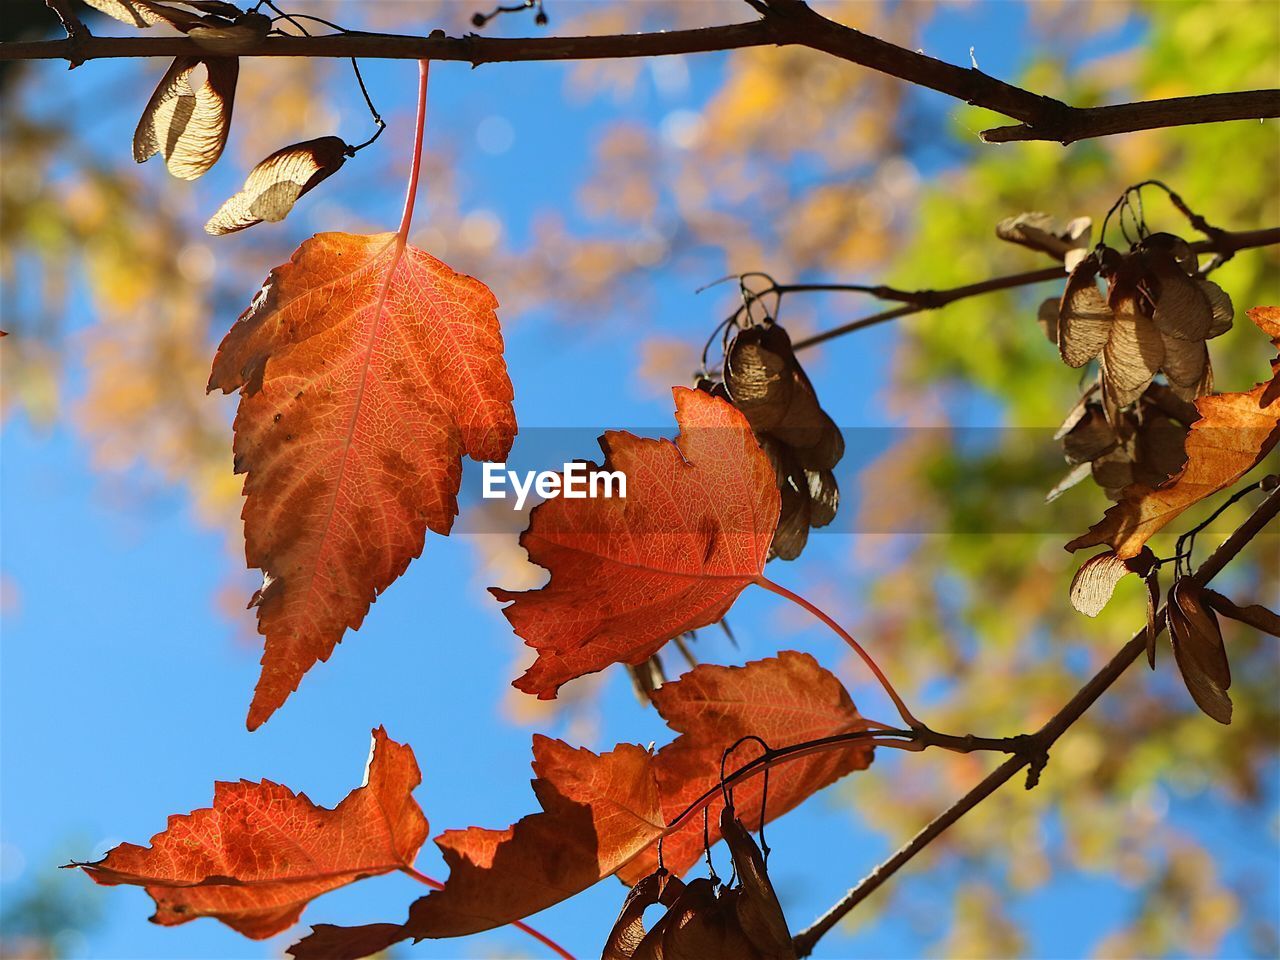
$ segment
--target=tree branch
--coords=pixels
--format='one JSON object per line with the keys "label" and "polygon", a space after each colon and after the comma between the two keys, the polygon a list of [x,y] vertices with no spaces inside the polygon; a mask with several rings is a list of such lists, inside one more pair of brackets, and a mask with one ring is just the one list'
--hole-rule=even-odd
{"label": "tree branch", "polygon": [[982,132],[981,138],[988,143],[1040,140],[1050,140],[1066,144],[1086,138],[1164,127],[1245,119],[1275,118],[1280,115],[1280,91],[1272,89],[1221,95],[1179,97],[1162,100],[1089,108],[1072,108],[1068,114],[1058,119],[993,128]]}
{"label": "tree branch", "polygon": [[[889,858],[878,866],[817,921],[794,938],[797,957],[808,957],[818,941],[855,907],[965,814],[983,801],[1035,759],[1024,752],[1007,759],[968,793],[936,818]],[[1030,738],[1044,758],[1055,741],[1146,651],[1147,628],[1144,624],[1097,674],[1074,695],[1069,702]],[[1222,571],[1231,560],[1280,513],[1280,490],[1274,490],[1259,506],[1192,575],[1198,583],[1205,584]],[[1164,608],[1157,615],[1158,633],[1165,629]]]}
{"label": "tree branch", "polygon": [[72,10],[68,4],[67,0],[45,0],[45,5],[55,14],[70,40],[74,40],[88,36],[89,32],[81,20]]}
{"label": "tree branch", "polygon": [[[1054,266],[941,290],[905,291],[890,287],[863,286],[848,284],[774,284],[756,294],[827,291],[868,293],[881,299],[904,302],[900,306],[861,318],[795,342],[793,348],[798,350],[898,318],[938,308],[973,296],[1055,280],[1065,281],[1066,275],[1062,267]],[[1223,232],[1212,240],[1196,241],[1190,245],[1195,252],[1211,252],[1229,256],[1241,250],[1280,244],[1280,226],[1255,231]]]}
{"label": "tree branch", "polygon": [[[1020,120],[1020,125],[989,130],[981,135],[992,142],[1038,139],[1072,141],[1155,127],[1280,116],[1280,90],[1223,93],[1081,109],[998,80],[974,68],[962,68],[857,31],[822,16],[798,0],[758,0],[752,6],[768,11],[760,20],[706,28],[608,36],[532,38],[448,37],[439,29],[427,37],[351,32],[315,37],[270,37],[242,56],[425,59],[480,63],[664,56],[772,45],[801,45]],[[77,36],[66,40],[0,43],[0,61],[66,59],[74,65],[89,59],[209,55],[186,37],[136,37],[120,38]]]}

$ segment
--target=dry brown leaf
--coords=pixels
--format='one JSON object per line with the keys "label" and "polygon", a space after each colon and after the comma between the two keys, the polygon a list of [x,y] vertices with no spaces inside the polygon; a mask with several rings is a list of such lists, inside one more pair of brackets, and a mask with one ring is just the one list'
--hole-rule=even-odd
{"label": "dry brown leaf", "polygon": [[[145,108],[134,135],[134,157],[140,164],[159,152],[163,155],[169,172],[180,179],[195,180],[211,168],[222,153],[229,131],[239,66],[238,59],[223,57],[200,58],[183,56],[174,59]],[[191,88],[191,75],[201,63],[207,68],[207,78],[196,91]]]}
{"label": "dry brown leaf", "polygon": [[352,150],[340,137],[328,136],[287,146],[273,153],[255,166],[246,179],[244,187],[226,201],[205,225],[206,232],[216,236],[232,233],[264,221],[277,222],[285,218],[299,198],[339,169]]}

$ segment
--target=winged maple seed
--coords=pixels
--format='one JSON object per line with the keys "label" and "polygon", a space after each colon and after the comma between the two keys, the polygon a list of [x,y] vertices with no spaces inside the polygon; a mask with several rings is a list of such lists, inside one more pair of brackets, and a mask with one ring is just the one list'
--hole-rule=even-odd
{"label": "winged maple seed", "polygon": [[1091,558],[1080,567],[1073,578],[1070,588],[1071,604],[1079,611],[1090,617],[1096,617],[1109,601],[1119,580],[1131,572],[1143,573],[1148,570],[1155,558],[1149,549],[1145,548],[1142,554],[1130,560],[1120,560],[1113,551],[1107,551]]}
{"label": "winged maple seed", "polygon": [[1176,581],[1170,592],[1166,609],[1176,663],[1195,702],[1205,714],[1223,724],[1229,724],[1232,716],[1232,703],[1226,691],[1231,685],[1230,668],[1220,627],[1213,609],[1204,602],[1202,586],[1187,576]]}
{"label": "winged maple seed", "polygon": [[246,474],[244,517],[248,563],[264,571],[264,585],[253,597],[265,643],[261,676],[248,716],[254,729],[283,703],[313,664],[327,659],[347,628],[358,629],[372,602],[421,553],[427,529],[446,536],[456,515],[463,452],[478,460],[505,460],[517,428],[493,293],[480,281],[461,274],[392,233],[370,236],[328,233],[306,240],[287,264],[274,269],[257,297],[223,340],[214,361],[209,390],[240,391],[234,442],[236,472]]}
{"label": "winged maple seed", "polygon": [[[656,691],[655,708],[680,736],[656,752],[625,743],[602,755],[538,735],[533,738],[534,792],[542,808],[507,829],[450,830],[435,839],[451,872],[443,889],[416,901],[398,939],[462,936],[501,926],[560,902],[614,873],[626,884],[634,884],[657,867],[656,843],[662,836],[664,865],[676,875],[687,871],[702,856],[703,816],[690,814],[674,822],[706,794],[710,842],[719,840],[718,815],[724,804],[719,786],[723,753],[744,736],[756,735],[776,748],[868,728],[839,681],[807,654],[787,652],[740,667],[703,665]],[[871,744],[861,741],[794,759],[769,771],[767,818],[773,820],[849,772],[866,768],[874,757]],[[297,958],[331,957],[321,947],[344,943],[373,943],[387,931],[325,927],[290,950]],[[738,815],[755,824],[762,818],[761,777],[737,783],[733,795]]]}
{"label": "winged maple seed", "polygon": [[312,898],[363,878],[410,868],[429,831],[427,821],[411,794],[422,780],[411,748],[391,740],[381,727],[373,731],[373,747],[364,782],[333,809],[326,809],[286,787],[270,782],[215,783],[214,806],[170,817],[166,830],[152,837],[150,848],[123,843],[95,863],[73,863],[101,885],[131,884],[144,887],[156,904],[155,923],[172,927],[202,917],[214,917],[248,937],[265,940],[294,924]]}
{"label": "winged maple seed", "polygon": [[1088,217],[1074,218],[1064,226],[1060,226],[1054,217],[1042,212],[1033,211],[1006,218],[998,223],[995,232],[1000,239],[1044,253],[1064,262],[1066,272],[1071,272],[1087,255],[1092,232],[1092,220]]}
{"label": "winged maple seed", "polygon": [[[201,22],[201,15],[180,8],[197,6],[197,4],[180,2],[176,5],[148,0],[85,0],[89,5],[122,22],[138,28],[148,28],[157,24],[164,24],[183,31]],[[241,11],[230,4],[221,4],[233,11],[233,16]]]}
{"label": "winged maple seed", "polygon": [[248,175],[244,187],[224,203],[205,225],[206,232],[213,235],[224,235],[238,231],[264,221],[277,222],[285,218],[299,198],[339,169],[354,150],[339,137],[328,136],[286,146],[259,162]]}
{"label": "winged maple seed", "polygon": [[1185,463],[1185,439],[1188,427],[1200,417],[1195,406],[1179,398],[1166,386],[1153,382],[1133,406],[1120,412],[1114,423],[1107,419],[1102,404],[1095,399],[1098,391],[1096,384],[1084,394],[1055,436],[1063,442],[1064,456],[1073,469],[1046,497],[1051,502],[1089,474],[1111,499],[1118,500],[1126,487],[1135,482],[1157,486],[1179,471]]}
{"label": "winged maple seed", "polygon": [[532,561],[552,571],[548,585],[520,593],[492,587],[495,598],[515,601],[503,611],[515,630],[539,655],[515,686],[542,699],[552,699],[564,682],[616,663],[639,664],[676,635],[719,621],[745,587],[761,575],[779,515],[779,496],[769,460],[760,449],[744,416],[728,403],[699,391],[678,387],[673,390],[680,433],[675,441],[648,439],[613,430],[600,438],[607,470],[621,470],[630,480],[626,499],[551,499],[536,507],[520,540]]}
{"label": "winged maple seed", "polygon": [[[1148,539],[1190,507],[1228,487],[1259,463],[1280,440],[1280,356],[1272,361],[1272,377],[1246,392],[1217,394],[1200,397],[1195,403],[1200,418],[1191,425],[1185,441],[1186,466],[1161,486],[1136,482],[1125,489],[1121,498],[1089,531],[1065,545],[1069,551],[1107,543],[1122,561],[1138,555]],[[1280,349],[1280,307],[1258,307],[1247,312],[1250,318]]]}
{"label": "winged maple seed", "polygon": [[219,0],[177,0],[173,3],[164,3],[157,0],[85,0],[88,4],[120,21],[138,28],[148,28],[154,25],[163,24],[185,33],[200,46],[220,55],[233,55],[246,52],[266,38],[271,28],[271,18],[255,11],[243,11],[233,4]]}
{"label": "winged maple seed", "polygon": [[[1164,373],[1176,394],[1188,400],[1209,391],[1212,378],[1205,341],[1226,332],[1232,326],[1233,310],[1230,298],[1214,283],[1198,275],[1196,258],[1189,245],[1178,237],[1164,233],[1148,235],[1126,255],[1104,246],[1084,259],[1071,272],[1059,306],[1057,326],[1047,330],[1068,366],[1079,367],[1096,358],[1101,363],[1102,405],[1109,422],[1116,423],[1120,410],[1140,397],[1158,373]],[[1105,296],[1097,286],[1100,275],[1109,287]]]}
{"label": "winged maple seed", "polygon": [[[198,179],[214,165],[222,153],[229,131],[239,67],[238,59],[231,57],[212,57],[205,59],[181,55],[174,59],[147,104],[135,132],[133,146],[135,160],[141,164],[157,153],[163,155],[168,170],[173,176],[187,180]],[[202,64],[208,75],[196,89],[191,85],[192,76]]]}
{"label": "winged maple seed", "polygon": [[[726,807],[721,816],[721,831],[730,849],[737,885],[723,885],[712,879],[697,879],[686,885],[663,869],[640,880],[626,898],[621,913],[606,942],[601,960],[795,960],[796,954],[786,921],[770,881],[760,849],[731,809]],[[650,931],[644,929],[644,910],[659,903],[669,908]]]}
{"label": "winged maple seed", "polygon": [[[185,33],[199,46],[216,55],[204,58],[185,56],[175,58],[157,86],[135,130],[133,146],[135,160],[140,163],[159,153],[164,156],[168,171],[178,179],[196,180],[216,163],[227,142],[239,67],[235,54],[247,52],[264,40],[271,29],[271,18],[255,11],[245,11],[221,0],[181,0],[175,4],[144,0],[86,0],[90,5],[120,21],[144,29],[160,23]],[[202,82],[194,76],[202,66],[207,74]]]}
{"label": "winged maple seed", "polygon": [[805,547],[810,529],[826,526],[835,518],[840,494],[833,471],[844,455],[844,435],[820,406],[814,389],[794,353],[789,336],[781,325],[772,320],[739,330],[726,352],[723,383],[713,384],[704,381],[699,386],[730,401],[745,415],[761,446],[770,459],[781,496],[780,518],[770,549],[769,558],[796,559]]}

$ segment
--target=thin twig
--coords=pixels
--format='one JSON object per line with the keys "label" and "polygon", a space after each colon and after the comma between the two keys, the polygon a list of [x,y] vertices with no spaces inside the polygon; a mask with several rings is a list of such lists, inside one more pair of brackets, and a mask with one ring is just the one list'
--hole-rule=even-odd
{"label": "thin twig", "polygon": [[[820,15],[798,0],[760,0],[767,13],[760,20],[697,29],[604,36],[540,38],[447,37],[441,30],[424,37],[383,34],[348,34],[320,37],[271,37],[243,56],[323,57],[450,60],[480,63],[664,56],[772,45],[801,45],[985,108],[1022,122],[1020,126],[1000,128],[982,134],[985,139],[1039,139],[1066,142],[1142,129],[1238,119],[1255,119],[1280,116],[1280,91],[1268,90],[1213,94],[1080,109],[993,78],[974,68],[959,67],[863,33]],[[0,43],[0,60],[91,59],[199,55],[202,51],[190,38],[89,37],[63,40]]]}
{"label": "thin twig", "polygon": [[[947,289],[907,291],[884,287],[832,284],[806,284],[782,285],[761,292],[844,291],[867,293],[886,300],[905,301],[901,306],[867,316],[797,341],[792,345],[795,350],[811,347],[838,337],[895,319],[939,308],[970,297],[1055,280],[1065,281],[1065,273],[1060,265],[991,279]],[[1193,251],[1226,254],[1241,250],[1280,244],[1280,226],[1261,230],[1234,232],[1224,231],[1217,239],[1196,241],[1190,245]]]}
{"label": "thin twig", "polygon": [[71,9],[66,0],[45,0],[46,6],[57,16],[69,39],[73,40],[91,36],[87,28],[81,20]]}
{"label": "thin twig", "polygon": [[[889,858],[878,866],[817,921],[794,938],[797,957],[808,957],[817,942],[854,908],[966,813],[978,805],[1027,765],[1034,762],[1032,752],[1016,754],[999,766],[968,793],[935,819]],[[1082,689],[1031,738],[1044,757],[1055,741],[1146,651],[1147,629],[1145,624]],[[1259,533],[1280,513],[1280,490],[1275,490],[1192,575],[1200,585],[1209,582]],[[1159,632],[1164,630],[1163,609],[1159,615]]]}

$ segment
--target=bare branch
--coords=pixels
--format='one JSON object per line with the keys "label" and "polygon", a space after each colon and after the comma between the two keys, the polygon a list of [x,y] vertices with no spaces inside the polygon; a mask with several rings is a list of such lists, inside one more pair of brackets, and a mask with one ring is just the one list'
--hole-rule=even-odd
{"label": "bare branch", "polygon": [[[864,317],[795,342],[795,350],[814,346],[832,339],[898,318],[938,308],[974,296],[1055,280],[1065,281],[1066,274],[1061,267],[1056,266],[990,279],[957,287],[940,290],[903,291],[895,288],[841,284],[810,284],[774,285],[758,294],[819,291],[868,293],[880,299],[903,302],[900,306]],[[1241,250],[1280,244],[1280,226],[1254,231],[1230,232],[1224,231],[1214,238],[1191,243],[1193,251],[1230,255]]]}
{"label": "bare branch", "polygon": [[[472,63],[647,57],[717,51],[768,45],[805,46],[1022,121],[1020,125],[987,131],[983,137],[995,142],[1044,138],[1066,142],[1148,128],[1280,116],[1280,90],[1215,94],[1082,109],[1004,82],[973,68],[959,67],[857,31],[818,14],[800,0],[755,0],[750,6],[765,13],[760,20],[699,29],[606,36],[533,38],[448,37],[438,30],[427,37],[351,32],[319,37],[272,37],[242,56],[459,60]],[[200,55],[202,50],[187,37],[91,37],[86,35],[51,41],[0,43],[0,60],[67,59],[74,64],[90,59]]]}
{"label": "bare branch", "polygon": [[988,129],[980,134],[987,143],[1045,140],[1068,144],[1076,140],[1134,131],[1182,125],[1280,117],[1280,90],[1269,89],[1234,93],[1172,98],[1163,100],[1090,108],[1073,108],[1062,118]]}
{"label": "bare branch", "polygon": [[[968,793],[931,822],[905,845],[877,867],[816,922],[794,938],[797,957],[807,957],[816,943],[846,915],[966,813],[982,802],[1033,760],[1031,756],[1019,753],[1005,761]],[[1043,755],[1146,650],[1148,629],[1144,624],[1098,673],[1091,679],[1031,738]],[[1280,490],[1274,490],[1254,512],[1192,575],[1196,581],[1204,585],[1222,571],[1231,560],[1280,513]],[[1165,623],[1163,607],[1157,615],[1158,631],[1163,631]]]}

